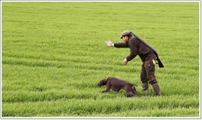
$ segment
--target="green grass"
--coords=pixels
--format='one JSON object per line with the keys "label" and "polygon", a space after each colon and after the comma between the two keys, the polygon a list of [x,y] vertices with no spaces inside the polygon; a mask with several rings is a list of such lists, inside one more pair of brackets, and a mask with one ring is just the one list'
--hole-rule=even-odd
{"label": "green grass", "polygon": [[[63,2],[2,2],[2,117],[130,117],[192,117],[196,118],[200,117],[199,110],[199,9],[199,2]],[[129,53],[129,49],[119,49],[106,47],[103,42],[109,39],[113,42],[119,42],[123,41],[119,37],[121,33],[124,29],[129,29],[157,50],[165,68],[161,69],[156,66],[156,76],[162,91],[162,97],[154,97],[151,85],[148,94],[144,94],[139,87],[137,90],[142,97],[136,98],[127,98],[125,93],[122,89],[119,93],[112,91],[105,93],[100,93],[106,86],[98,87],[97,84],[101,79],[112,76],[134,83],[141,85],[140,77],[141,61],[139,57],[134,58],[127,66],[122,66],[122,61]]]}

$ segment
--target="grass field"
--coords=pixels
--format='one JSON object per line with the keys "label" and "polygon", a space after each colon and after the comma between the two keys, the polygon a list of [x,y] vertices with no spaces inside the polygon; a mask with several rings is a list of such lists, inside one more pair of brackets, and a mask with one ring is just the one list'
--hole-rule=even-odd
{"label": "grass field", "polygon": [[[200,117],[199,80],[199,2],[63,2],[2,2],[2,117],[167,117],[192,117],[196,118]],[[98,87],[97,84],[101,79],[111,76],[123,79],[129,82],[141,85],[140,77],[141,61],[139,57],[134,58],[127,66],[122,66],[122,62],[125,57],[129,55],[129,49],[125,49],[109,48],[104,45],[104,41],[109,39],[113,42],[123,42],[119,37],[123,30],[127,29],[132,31],[158,51],[160,58],[166,68],[161,69],[156,66],[156,76],[162,91],[162,97],[154,97],[151,85],[148,94],[143,93],[140,88],[136,88],[142,97],[136,98],[127,98],[124,90],[117,92],[111,91],[107,93],[100,93],[106,86]]]}

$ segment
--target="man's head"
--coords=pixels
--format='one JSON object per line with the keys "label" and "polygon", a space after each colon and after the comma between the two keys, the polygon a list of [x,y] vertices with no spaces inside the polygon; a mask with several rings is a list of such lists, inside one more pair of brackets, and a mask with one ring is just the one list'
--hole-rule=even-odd
{"label": "man's head", "polygon": [[127,30],[124,30],[121,35],[120,38],[121,40],[122,38],[124,42],[128,42],[129,38],[132,36],[131,31]]}

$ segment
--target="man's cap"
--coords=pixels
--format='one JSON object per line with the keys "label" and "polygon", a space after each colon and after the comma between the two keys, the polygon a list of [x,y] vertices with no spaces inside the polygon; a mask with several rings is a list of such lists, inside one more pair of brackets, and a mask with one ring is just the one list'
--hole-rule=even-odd
{"label": "man's cap", "polygon": [[131,31],[127,30],[124,30],[121,35],[120,38],[121,39],[123,38],[121,37],[131,34]]}

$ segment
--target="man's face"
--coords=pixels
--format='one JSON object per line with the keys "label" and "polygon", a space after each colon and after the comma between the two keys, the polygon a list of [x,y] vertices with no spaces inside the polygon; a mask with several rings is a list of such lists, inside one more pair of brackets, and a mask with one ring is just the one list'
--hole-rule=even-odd
{"label": "man's face", "polygon": [[124,43],[125,41],[125,43],[128,42],[128,37],[127,36],[123,36],[122,38]]}

